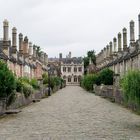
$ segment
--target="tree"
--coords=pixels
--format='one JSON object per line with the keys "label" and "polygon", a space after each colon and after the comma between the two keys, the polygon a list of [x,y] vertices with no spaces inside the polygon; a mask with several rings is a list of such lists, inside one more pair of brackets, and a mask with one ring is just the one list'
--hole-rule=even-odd
{"label": "tree", "polygon": [[86,73],[87,67],[89,66],[89,62],[91,58],[92,63],[96,65],[96,57],[95,52],[96,51],[92,50],[87,52],[87,56],[83,58],[84,63],[85,75]]}
{"label": "tree", "polygon": [[14,99],[16,87],[16,82],[14,74],[8,69],[7,64],[2,61],[0,61],[0,99],[1,99],[5,98],[6,100],[7,105],[9,105],[12,101]]}

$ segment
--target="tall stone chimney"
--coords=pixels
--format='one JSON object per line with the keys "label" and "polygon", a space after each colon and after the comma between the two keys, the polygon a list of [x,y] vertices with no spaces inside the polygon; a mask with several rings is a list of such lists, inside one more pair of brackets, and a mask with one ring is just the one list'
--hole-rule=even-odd
{"label": "tall stone chimney", "polygon": [[62,59],[62,53],[59,53],[59,59]]}
{"label": "tall stone chimney", "polygon": [[34,44],[33,49],[33,58],[36,59],[37,55],[36,46]]}
{"label": "tall stone chimney", "polygon": [[104,60],[106,57],[106,48],[104,46]]}
{"label": "tall stone chimney", "polygon": [[134,25],[134,21],[132,19],[130,22],[130,45],[133,46],[133,44],[135,41],[135,36]]}
{"label": "tall stone chimney", "polygon": [[41,62],[44,63],[44,52],[41,52]]}
{"label": "tall stone chimney", "polygon": [[28,55],[28,40],[27,36],[25,36],[23,44],[23,53],[26,55]]}
{"label": "tall stone chimney", "polygon": [[4,20],[3,25],[3,41],[8,41],[9,39],[9,22],[6,20]]}
{"label": "tall stone chimney", "polygon": [[114,53],[117,52],[117,40],[115,36],[113,39],[114,52]]}
{"label": "tall stone chimney", "polygon": [[16,49],[17,49],[17,29],[14,27],[13,26],[12,33],[12,47]]}
{"label": "tall stone chimney", "polygon": [[122,46],[121,48],[122,44],[121,37],[121,33],[118,33],[118,52],[121,52],[122,50]]}
{"label": "tall stone chimney", "polygon": [[123,28],[123,51],[127,51],[127,29],[125,28]]}
{"label": "tall stone chimney", "polygon": [[33,49],[32,44],[33,43],[29,42],[29,56],[32,56],[33,54]]}
{"label": "tall stone chimney", "polygon": [[110,47],[110,51],[109,54],[111,57],[112,53],[112,42],[109,43]]}
{"label": "tall stone chimney", "polygon": [[45,63],[47,66],[48,62],[48,55],[46,53],[45,58]]}
{"label": "tall stone chimney", "polygon": [[69,52],[69,58],[71,58],[71,52]]}
{"label": "tall stone chimney", "polygon": [[109,45],[107,45],[106,48],[106,56],[109,57]]}
{"label": "tall stone chimney", "polygon": [[139,41],[140,39],[140,13],[138,16],[139,28]]}
{"label": "tall stone chimney", "polygon": [[19,52],[22,53],[23,53],[23,34],[21,32],[19,35]]}

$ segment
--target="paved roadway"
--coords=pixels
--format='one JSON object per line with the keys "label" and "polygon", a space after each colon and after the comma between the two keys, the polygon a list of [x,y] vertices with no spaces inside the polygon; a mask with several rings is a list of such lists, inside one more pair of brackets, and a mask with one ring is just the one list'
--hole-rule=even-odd
{"label": "paved roadway", "polygon": [[140,116],[137,115],[119,105],[110,102],[106,100],[85,91],[79,87],[73,87],[69,86],[57,92],[57,93],[46,99],[41,100],[41,102],[36,103],[22,109],[22,112],[16,115],[11,115],[0,119],[0,140],[140,140]]}

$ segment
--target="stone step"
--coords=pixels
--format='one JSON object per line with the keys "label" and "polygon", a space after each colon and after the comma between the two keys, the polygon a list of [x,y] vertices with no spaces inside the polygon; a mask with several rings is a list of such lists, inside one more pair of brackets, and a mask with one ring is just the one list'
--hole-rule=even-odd
{"label": "stone step", "polygon": [[11,110],[7,110],[6,109],[5,114],[16,114],[21,112],[21,110],[15,109]]}

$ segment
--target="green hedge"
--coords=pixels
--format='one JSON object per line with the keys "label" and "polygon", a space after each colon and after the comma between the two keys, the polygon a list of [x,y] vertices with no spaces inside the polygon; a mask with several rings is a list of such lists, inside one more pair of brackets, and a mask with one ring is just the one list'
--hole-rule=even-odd
{"label": "green hedge", "polygon": [[136,103],[134,104],[140,105],[140,71],[130,71],[125,75],[123,75],[125,76],[121,79],[120,84],[123,91],[124,98],[126,103],[131,104]]}
{"label": "green hedge", "polygon": [[93,89],[93,84],[100,85],[102,84],[107,85],[113,85],[113,73],[114,75],[113,71],[107,68],[108,69],[105,69],[100,72],[96,74],[89,74],[84,76],[81,81],[81,86],[87,90],[90,91],[94,90]]}

